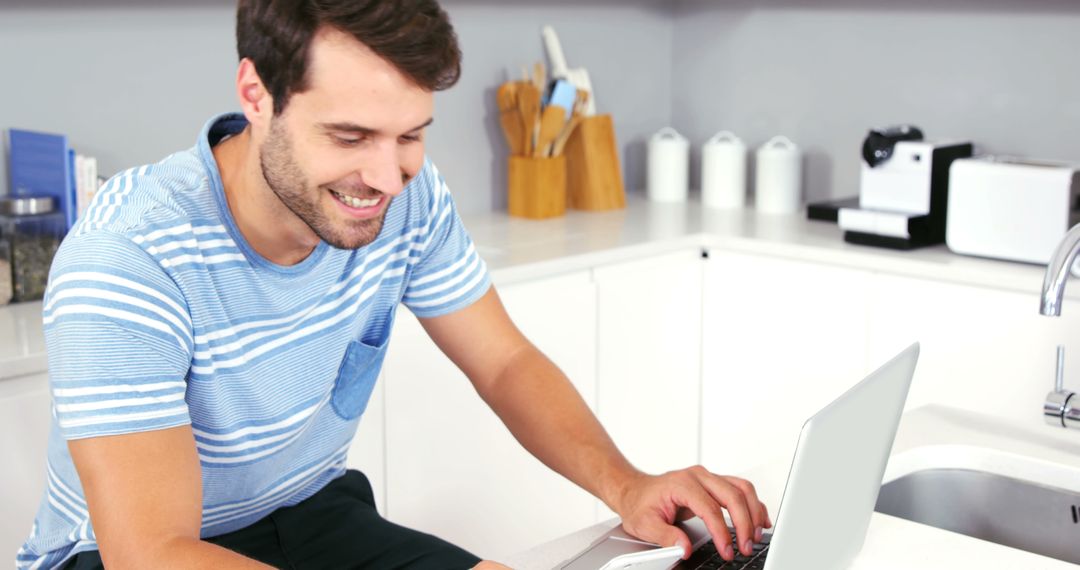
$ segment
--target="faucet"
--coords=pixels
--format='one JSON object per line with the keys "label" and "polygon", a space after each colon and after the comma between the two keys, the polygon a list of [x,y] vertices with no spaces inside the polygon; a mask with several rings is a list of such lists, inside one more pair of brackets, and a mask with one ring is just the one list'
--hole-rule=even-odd
{"label": "faucet", "polygon": [[[1080,223],[1069,230],[1056,249],[1047,268],[1043,283],[1040,307],[1040,313],[1045,316],[1054,317],[1060,316],[1065,284],[1070,271],[1080,249]],[[1044,407],[1044,417],[1048,424],[1067,428],[1080,429],[1080,398],[1076,398],[1076,393],[1064,389],[1063,383],[1064,369],[1064,347],[1058,344],[1055,380],[1055,389],[1048,394]]]}

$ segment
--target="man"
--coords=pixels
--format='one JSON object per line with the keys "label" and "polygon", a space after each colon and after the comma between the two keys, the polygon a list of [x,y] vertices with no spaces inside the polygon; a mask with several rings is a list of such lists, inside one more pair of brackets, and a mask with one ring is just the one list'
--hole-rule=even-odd
{"label": "man", "polygon": [[432,121],[433,93],[457,82],[460,57],[452,27],[434,0],[239,0],[237,30],[240,63],[235,86],[243,114],[217,116],[207,124],[193,149],[115,176],[66,239],[52,267],[44,315],[55,414],[49,445],[48,488],[30,537],[17,556],[18,567],[201,568],[466,568],[484,564],[474,555],[434,537],[391,524],[376,513],[370,487],[362,474],[344,469],[345,454],[378,374],[395,311],[401,302],[416,314],[439,348],[464,371],[479,393],[531,453],[620,513],[628,530],[644,539],[688,548],[688,538],[671,523],[692,513],[702,516],[719,545],[731,544],[720,508],[728,510],[744,553],[770,522],[750,483],[693,468],[654,477],[638,472],[623,458],[563,374],[520,334],[508,318],[460,221],[442,179],[423,153],[424,131]]}

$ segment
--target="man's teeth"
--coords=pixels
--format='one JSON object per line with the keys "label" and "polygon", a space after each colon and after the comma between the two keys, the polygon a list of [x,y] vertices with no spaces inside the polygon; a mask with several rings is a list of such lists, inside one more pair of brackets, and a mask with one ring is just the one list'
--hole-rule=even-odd
{"label": "man's teeth", "polygon": [[337,198],[345,204],[355,208],[362,208],[373,207],[379,203],[379,198],[361,199],[345,195],[332,191]]}

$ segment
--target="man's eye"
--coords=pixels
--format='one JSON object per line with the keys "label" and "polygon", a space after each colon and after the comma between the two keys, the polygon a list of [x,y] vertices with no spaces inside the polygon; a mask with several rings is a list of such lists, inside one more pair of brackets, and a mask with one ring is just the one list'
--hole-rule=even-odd
{"label": "man's eye", "polygon": [[403,141],[409,143],[419,142],[423,139],[421,135],[417,134],[418,135],[408,135],[401,137]]}
{"label": "man's eye", "polygon": [[362,142],[363,138],[357,138],[347,137],[335,136],[335,141],[339,144],[343,146],[354,146]]}

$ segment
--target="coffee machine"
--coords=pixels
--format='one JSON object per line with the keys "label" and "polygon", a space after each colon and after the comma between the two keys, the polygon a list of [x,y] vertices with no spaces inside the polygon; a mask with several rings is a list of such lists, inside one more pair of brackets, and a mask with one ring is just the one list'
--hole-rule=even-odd
{"label": "coffee machine", "polygon": [[858,206],[840,208],[837,222],[844,231],[845,242],[899,249],[910,249],[944,242],[948,201],[949,167],[954,160],[972,156],[974,146],[969,142],[924,142],[922,130],[910,125],[871,130],[863,143]]}

